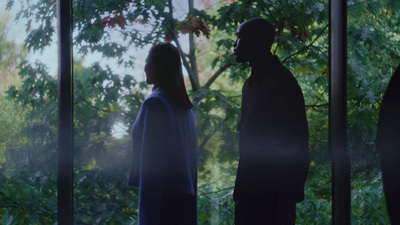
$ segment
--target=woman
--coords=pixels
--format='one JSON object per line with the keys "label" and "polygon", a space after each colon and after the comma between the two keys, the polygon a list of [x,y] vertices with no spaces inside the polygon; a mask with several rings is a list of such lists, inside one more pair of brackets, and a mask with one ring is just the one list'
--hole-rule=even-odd
{"label": "woman", "polygon": [[129,186],[139,187],[139,225],[164,225],[168,224],[181,225],[197,224],[196,196],[197,172],[196,147],[197,145],[194,118],[191,110],[193,106],[189,99],[184,85],[180,55],[176,47],[169,43],[159,43],[152,47],[146,60],[145,71],[147,84],[154,84],[151,95],[143,103],[132,129],[132,154],[128,182]]}

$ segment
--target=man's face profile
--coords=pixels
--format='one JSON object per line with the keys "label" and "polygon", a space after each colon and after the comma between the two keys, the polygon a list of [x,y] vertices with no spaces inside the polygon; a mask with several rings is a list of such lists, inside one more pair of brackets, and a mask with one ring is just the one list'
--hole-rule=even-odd
{"label": "man's face profile", "polygon": [[251,19],[241,24],[238,28],[236,32],[237,39],[233,44],[235,58],[237,62],[245,62],[249,61],[251,62],[263,57],[270,52],[270,49],[274,39],[274,29],[272,25],[268,21],[264,19],[257,18],[255,19]]}
{"label": "man's face profile", "polygon": [[236,34],[237,38],[235,42],[233,43],[234,51],[235,58],[237,62],[246,62],[250,60],[251,54],[251,47],[249,41],[250,41],[248,35],[246,37],[246,35],[243,31],[243,24],[238,27]]}

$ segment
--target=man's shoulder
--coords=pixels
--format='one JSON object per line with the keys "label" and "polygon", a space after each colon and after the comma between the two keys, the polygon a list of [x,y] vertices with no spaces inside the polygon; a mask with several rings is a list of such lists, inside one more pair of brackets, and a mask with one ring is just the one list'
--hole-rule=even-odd
{"label": "man's shoulder", "polygon": [[278,73],[279,73],[278,76],[277,76],[280,82],[278,82],[282,84],[293,85],[298,85],[298,83],[296,79],[292,73],[288,68],[281,64],[277,69]]}
{"label": "man's shoulder", "polygon": [[266,87],[272,88],[274,87],[279,88],[283,86],[290,86],[297,85],[297,82],[290,70],[281,64],[277,64],[268,70],[264,71],[266,79],[263,79],[261,83],[259,85]]}

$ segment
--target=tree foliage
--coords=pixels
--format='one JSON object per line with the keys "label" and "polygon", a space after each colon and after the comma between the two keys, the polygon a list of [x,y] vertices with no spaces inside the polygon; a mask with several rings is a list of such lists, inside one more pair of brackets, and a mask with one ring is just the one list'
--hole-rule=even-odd
{"label": "tree foliage", "polygon": [[[136,49],[161,41],[172,41],[179,49],[189,82],[199,135],[199,190],[198,198],[199,224],[233,224],[232,192],[236,173],[238,140],[236,130],[239,114],[241,87],[249,72],[248,64],[238,64],[233,60],[232,45],[238,25],[248,19],[255,17],[265,18],[272,22],[276,30],[276,38],[272,50],[293,73],[301,86],[305,97],[310,133],[310,149],[312,161],[306,187],[306,198],[298,207],[298,223],[303,224],[326,224],[331,222],[329,156],[327,148],[328,126],[328,0],[277,0],[201,1],[188,0],[188,8],[184,14],[180,14],[176,3],[171,0],[121,0],[111,1],[95,0],[89,1],[73,0],[74,48],[78,57],[85,58],[96,52],[122,67],[135,67]],[[109,65],[95,63],[85,68],[81,60],[75,60],[74,65],[75,217],[78,224],[133,224],[137,214],[137,192],[125,186],[129,160],[129,137],[115,138],[116,126],[124,124],[128,133],[141,104],[149,90],[148,86],[130,75],[120,74]],[[375,130],[380,101],[389,78],[400,61],[399,32],[400,15],[398,2],[386,0],[368,1],[348,0],[348,146],[352,153],[353,165],[353,222],[357,224],[370,224],[365,218],[373,218],[374,222],[385,224],[388,220],[384,210],[381,180],[374,143]],[[43,62],[21,61],[17,68],[13,63],[0,68],[1,73],[11,69],[18,71],[21,82],[6,88],[8,99],[20,106],[8,110],[15,111],[24,108],[23,120],[30,122],[9,124],[7,144],[2,155],[8,162],[1,164],[4,169],[0,174],[5,182],[0,187],[0,218],[4,224],[34,223],[49,224],[56,219],[55,165],[57,118],[57,81]],[[56,41],[56,0],[16,1],[8,0],[7,8],[20,7],[16,18],[26,20],[26,48],[31,52],[43,51]],[[0,44],[11,56],[17,51],[11,47],[10,42],[0,38]],[[1,109],[1,121],[8,121],[12,112]],[[14,132],[12,125],[19,127]],[[12,139],[17,134],[21,139]]]}
{"label": "tree foliage", "polygon": [[23,58],[24,58],[25,52],[23,48],[12,41],[8,40],[9,29],[8,25],[9,21],[9,15],[6,13],[1,16],[0,23],[0,103],[1,107],[0,112],[0,125],[2,128],[0,132],[0,162],[5,164],[5,158],[4,154],[7,147],[7,143],[16,138],[21,143],[25,142],[17,136],[21,131],[21,127],[25,123],[25,119],[23,113],[21,113],[21,106],[13,103],[13,101],[9,101],[5,96],[5,92],[10,87],[14,85],[20,84],[21,80],[18,79],[16,67]]}

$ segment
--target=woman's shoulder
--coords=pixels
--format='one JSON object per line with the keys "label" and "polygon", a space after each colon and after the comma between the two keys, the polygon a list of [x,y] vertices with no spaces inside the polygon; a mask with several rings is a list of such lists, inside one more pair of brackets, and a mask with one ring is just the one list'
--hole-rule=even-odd
{"label": "woman's shoulder", "polygon": [[143,110],[154,110],[159,113],[163,111],[166,111],[167,106],[166,105],[164,101],[160,97],[156,96],[150,96],[144,100],[142,107],[145,109]]}
{"label": "woman's shoulder", "polygon": [[154,88],[153,86],[152,92],[145,100],[145,102],[157,102],[157,101],[163,104],[166,104],[167,98],[164,91],[160,88],[161,87],[156,86]]}
{"label": "woman's shoulder", "polygon": [[144,101],[142,106],[144,111],[149,111],[149,110],[157,114],[162,114],[166,115],[170,118],[174,113],[175,115],[175,107],[173,102],[167,97],[163,91],[159,90],[155,91],[153,89],[153,91]]}

